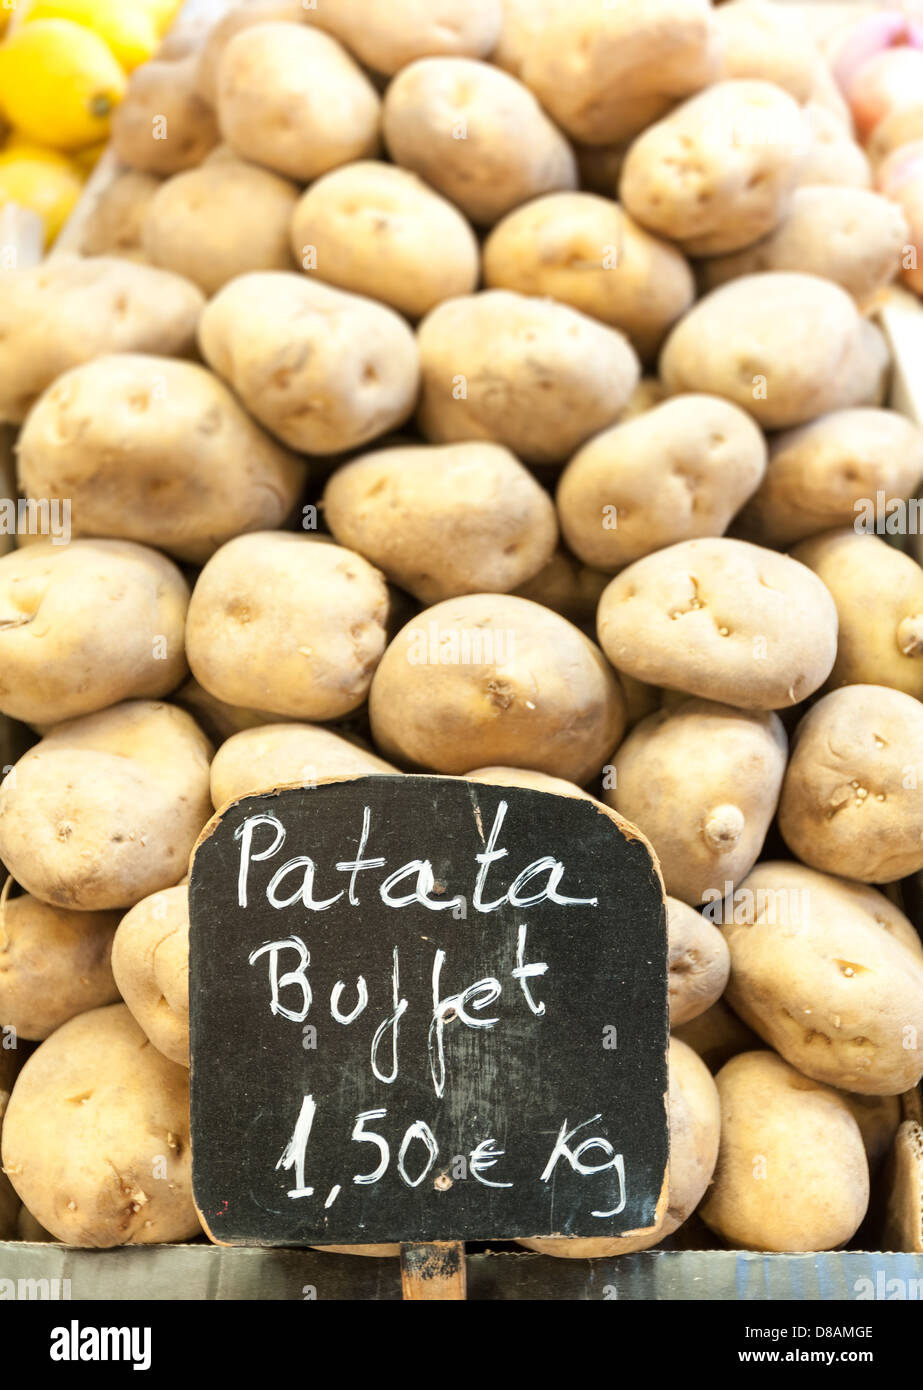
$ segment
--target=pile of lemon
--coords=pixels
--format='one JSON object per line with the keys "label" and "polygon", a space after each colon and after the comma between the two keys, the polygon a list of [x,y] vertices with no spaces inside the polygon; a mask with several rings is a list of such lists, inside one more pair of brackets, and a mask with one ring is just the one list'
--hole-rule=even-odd
{"label": "pile of lemon", "polygon": [[44,220],[46,245],[53,241],[78,199],[83,183],[105,146],[111,112],[124,93],[128,73],[152,57],[183,0],[0,0],[0,131],[0,206],[11,201],[37,212]]}

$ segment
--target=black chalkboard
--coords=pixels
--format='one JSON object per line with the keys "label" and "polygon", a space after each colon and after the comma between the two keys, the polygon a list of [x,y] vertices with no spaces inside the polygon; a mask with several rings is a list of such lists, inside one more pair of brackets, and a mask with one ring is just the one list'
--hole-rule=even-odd
{"label": "black chalkboard", "polygon": [[191,878],[191,1080],[195,1201],[212,1236],[221,1243],[300,1245],[495,1239],[556,1235],[609,1237],[652,1227],[665,1199],[668,1014],[665,915],[661,886],[646,845],[627,835],[593,802],[448,778],[374,776],[244,798],[213,823],[196,851]]}

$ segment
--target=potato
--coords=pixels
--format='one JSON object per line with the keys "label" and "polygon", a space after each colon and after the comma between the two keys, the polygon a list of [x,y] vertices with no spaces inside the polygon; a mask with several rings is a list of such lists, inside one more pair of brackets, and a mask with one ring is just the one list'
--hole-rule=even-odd
{"label": "potato", "polygon": [[795,100],[780,88],[761,81],[724,81],[686,102],[640,136],[629,149],[620,177],[619,196],[629,214],[650,231],[678,242],[690,255],[711,256],[744,248],[774,230],[786,212],[811,135]]}
{"label": "potato", "polygon": [[297,187],[277,175],[232,157],[177,175],[163,184],[150,203],[143,226],[143,245],[151,263],[185,276],[210,296],[232,279],[249,271],[294,269],[289,247],[289,225],[299,197]]}
{"label": "potato", "polygon": [[112,971],[119,991],[133,1017],[155,1048],[171,1061],[185,1067],[189,1067],[189,901],[188,886],[181,885],[155,894],[140,901],[121,919],[112,944]]}
{"label": "potato", "polygon": [[749,1052],[734,1058],[723,1067],[716,1079],[721,1108],[721,1140],[713,1181],[698,1211],[708,1226],[732,1247],[763,1251],[794,1252],[834,1249],[845,1244],[855,1233],[868,1210],[869,1174],[861,1133],[845,1098],[832,1089],[809,1080],[770,1052]]}
{"label": "potato", "polygon": [[263,708],[271,713],[308,721],[338,719],[356,708],[366,700],[372,675],[385,649],[388,594],[382,575],[356,553],[320,539],[286,533],[266,532],[243,536],[223,547],[204,568],[195,584],[187,621],[187,654],[192,672],[203,687],[228,704]]}
{"label": "potato", "polygon": [[679,250],[646,232],[610,199],[582,192],[555,194],[534,201],[512,213],[495,228],[484,245],[484,278],[488,288],[513,290],[522,294],[554,298],[623,332],[645,360],[655,353],[671,326],[693,303],[695,285],[690,267]]}
{"label": "potato", "polygon": [[90,259],[64,255],[39,265],[5,271],[0,306],[0,421],[21,423],[41,394],[65,371],[109,352],[143,352],[182,356],[191,350],[204,300],[199,291],[184,279],[160,270],[103,257]]}
{"label": "potato", "polygon": [[465,780],[490,785],[512,787],[521,787],[561,796],[567,796],[588,800],[595,800],[591,795],[572,782],[543,773],[515,767],[492,766],[476,769],[464,774]]}
{"label": "potato", "polygon": [[6,1034],[0,1040],[0,1126],[3,1120],[15,1080],[25,1060],[25,1050],[17,1046],[19,1038],[13,1038],[11,1034]]}
{"label": "potato", "polygon": [[211,746],[188,715],[169,705],[133,700],[94,715],[60,724],[22,757],[0,785],[0,858],[27,892],[51,905],[88,912],[128,907],[153,892],[176,883],[183,874],[195,840],[211,814],[208,774]]}
{"label": "potato", "polygon": [[257,272],[241,276],[223,288],[204,310],[200,325],[200,343],[205,360],[227,381],[255,417],[292,448],[315,454],[332,454],[357,447],[402,425],[414,408],[418,387],[419,362],[413,335],[401,316],[385,306],[292,273]]}
{"label": "potato", "polygon": [[741,534],[766,545],[783,547],[838,526],[850,525],[873,531],[878,523],[883,533],[897,502],[910,496],[923,476],[923,432],[910,419],[894,411],[881,409],[857,409],[832,412],[798,429],[779,434],[771,443],[769,465],[763,482],[738,519]]}
{"label": "potato", "polygon": [[192,1195],[189,1131],[188,1073],[154,1049],[123,1003],[80,1014],[61,1027],[30,1057],[17,1082],[3,1127],[2,1154],[4,1169],[30,1212],[52,1235],[69,1244],[94,1247],[181,1242],[201,1233]]}
{"label": "potato", "polygon": [[923,101],[907,106],[900,106],[877,123],[869,138],[867,151],[869,159],[876,169],[891,155],[901,147],[923,139]]}
{"label": "potato", "polygon": [[158,552],[128,542],[77,540],[64,547],[46,542],[18,550],[0,560],[0,713],[32,724],[48,724],[95,712],[127,698],[164,696],[174,689],[185,676],[184,633],[190,591],[179,569]]}
{"label": "potato", "polygon": [[557,491],[557,506],[565,541],[585,564],[613,573],[652,551],[692,538],[721,535],[761,481],[766,468],[767,448],[760,430],[743,410],[715,397],[692,395],[673,398],[594,437],[578,452],[562,474]]}
{"label": "potato", "polygon": [[216,810],[245,796],[270,791],[279,786],[298,783],[310,788],[326,781],[355,776],[397,774],[397,769],[371,752],[328,729],[301,723],[284,723],[243,730],[229,738],[217,752],[211,766],[211,796]]}
{"label": "potato", "polygon": [[217,107],[219,66],[225,49],[233,37],[243,30],[271,22],[297,23],[310,22],[320,14],[317,10],[312,14],[300,0],[252,0],[246,4],[233,6],[214,23],[210,25],[206,39],[199,52],[195,76],[195,88],[212,108]]}
{"label": "potato", "polygon": [[708,1187],[718,1154],[721,1119],[716,1086],[703,1062],[681,1041],[671,1037],[669,1052],[669,1091],[670,1157],[668,1206],[653,1232],[647,1234],[609,1238],[520,1240],[521,1245],[548,1255],[575,1258],[605,1258],[651,1248],[673,1233],[694,1211]]}
{"label": "potato", "polygon": [[681,900],[667,896],[667,909],[670,1022],[671,1029],[703,1014],[719,1000],[727,982],[730,960],[726,942],[720,932],[698,912]]}
{"label": "potato", "polygon": [[609,581],[609,576],[603,572],[591,569],[578,561],[563,548],[559,547],[548,562],[534,577],[514,590],[518,596],[530,600],[554,611],[575,625],[582,628],[595,625],[595,617],[601,595]]}
{"label": "potato", "polygon": [[910,557],[873,535],[857,535],[853,529],[832,531],[797,545],[792,556],[813,570],[831,592],[838,610],[839,632],[837,658],[829,679],[829,686],[885,684],[923,701],[923,569]]}
{"label": "potato", "polygon": [[112,114],[111,144],[120,163],[133,169],[152,174],[168,175],[196,167],[219,141],[219,129],[212,106],[196,90],[198,56],[193,53],[178,61],[149,61],[132,72],[125,98]]}
{"label": "potato", "polygon": [[436,55],[482,57],[490,53],[501,32],[502,0],[391,0],[385,8],[376,0],[337,0],[331,7],[321,0],[314,13],[309,12],[308,19],[330,30],[350,49],[365,66],[385,74],[394,74],[419,59]]}
{"label": "potato", "polygon": [[676,102],[716,80],[720,60],[708,0],[631,0],[627,3],[600,4],[598,0],[576,0],[553,10],[525,52],[521,76],[556,122],[574,138],[588,144],[606,144],[630,138],[664,114]]}
{"label": "potato", "polygon": [[862,1134],[871,1176],[875,1177],[887,1158],[901,1123],[901,1103],[898,1096],[889,1096],[845,1094],[845,1098]]}
{"label": "potato", "polygon": [[307,182],[340,165],[375,154],[379,148],[381,103],[370,81],[336,40],[311,26],[269,22],[244,29],[229,40],[218,64],[216,104],[220,134],[237,155],[300,182]]}
{"label": "potato", "polygon": [[482,440],[504,445],[520,458],[531,463],[560,464],[591,435],[615,422],[639,380],[638,360],[621,335],[563,305],[500,291],[488,292],[443,303],[423,320],[417,335],[422,377],[419,422],[426,439],[437,444]]}
{"label": "potato", "polygon": [[731,1010],[724,999],[719,999],[704,1012],[686,1023],[672,1028],[673,1036],[689,1045],[702,1059],[712,1073],[716,1073],[732,1056],[760,1047],[760,1039]]}
{"label": "potato", "polygon": [[153,175],[133,170],[126,170],[119,174],[97,195],[90,208],[80,236],[79,251],[84,256],[112,256],[139,262],[147,261],[142,245],[142,228],[149,204],[161,185],[161,180]]}
{"label": "potato", "polygon": [[598,617],[599,641],[614,667],[641,681],[747,709],[769,710],[797,704],[824,684],[836,657],[837,623],[835,602],[819,579],[792,559],[744,542],[719,538],[687,541],[636,561],[613,580],[601,599]]}
{"label": "potato", "polygon": [[800,104],[806,103],[813,95],[817,71],[822,62],[820,54],[802,22],[764,0],[738,0],[715,9],[714,24],[721,52],[720,79],[752,79],[773,83],[786,91]]}
{"label": "potato", "polygon": [[867,305],[898,276],[902,251],[909,237],[909,229],[900,209],[893,202],[865,188],[816,186],[795,189],[785,218],[767,238],[733,255],[712,258],[703,264],[703,284],[707,290],[743,275],[766,271],[792,271],[810,273],[836,282],[857,300],[860,306]]}
{"label": "potato", "polygon": [[524,599],[499,595],[471,595],[439,604],[413,619],[389,645],[372,682],[369,711],[376,745],[386,757],[398,763],[442,773],[462,774],[473,765],[525,767],[583,785],[603,767],[621,738],[625,721],[624,697],[601,652],[565,619]]}
{"label": "potato", "polygon": [[201,687],[191,676],[174,695],[172,702],[190,713],[209,738],[216,743],[221,743],[240,731],[259,727],[273,721],[276,717],[267,712],[228,704],[217,699]]}
{"label": "potato", "polygon": [[552,556],[557,542],[557,523],[551,498],[508,450],[496,444],[474,442],[433,447],[405,446],[365,455],[337,470],[328,483],[322,503],[327,524],[338,542],[358,552],[382,570],[387,577],[427,605],[467,593],[508,592],[538,573]]}
{"label": "potato", "polygon": [[517,206],[545,193],[578,186],[575,154],[561,133],[546,116],[530,91],[512,76],[485,63],[463,58],[428,58],[405,67],[389,86],[383,104],[383,128],[386,145],[395,163],[422,176],[478,225],[491,226]]}
{"label": "potato", "polygon": [[360,161],[322,176],[300,197],[291,220],[291,247],[300,265],[326,283],[382,301],[410,318],[419,318],[447,299],[474,292],[480,275],[480,250],[475,234],[463,216],[413,174],[382,162]]}
{"label": "potato", "polygon": [[228,539],[245,531],[280,525],[291,513],[302,491],[305,472],[300,462],[261,431],[218,378],[199,365],[139,354],[103,356],[63,374],[39,399],[19,438],[19,468],[22,491],[31,498],[72,499],[73,534],[132,540],[157,547],[182,560],[201,564]]}
{"label": "potato", "polygon": [[500,30],[494,49],[490,54],[490,62],[517,77],[521,77],[527,55],[552,15],[565,10],[570,0],[502,0],[502,18]]}
{"label": "potato", "polygon": [[27,895],[7,899],[0,907],[0,938],[4,942],[0,956],[0,1019],[22,1039],[42,1040],[73,1016],[118,1000],[119,994],[110,963],[113,938],[119,917],[115,913],[66,911],[49,905]]}
{"label": "potato", "polygon": [[722,396],[745,408],[764,428],[783,429],[802,424],[832,410],[877,403],[889,355],[879,332],[859,316],[854,301],[841,287],[813,275],[778,271],[745,276],[708,293],[673,329],[660,356],[661,375],[672,393],[695,391]]}
{"label": "potato", "polygon": [[667,893],[693,906],[709,898],[725,898],[733,883],[746,875],[756,862],[775,811],[786,766],[787,743],[782,723],[774,713],[749,712],[704,700],[683,701],[675,710],[661,710],[640,721],[619,748],[616,759],[617,783],[603,794],[605,801],[640,829],[652,843],[660,861]]}
{"label": "potato", "polygon": [[884,1248],[923,1254],[923,1127],[915,1121],[907,1120],[899,1127],[886,1174],[887,1206],[882,1244]]}
{"label": "potato", "polygon": [[792,863],[768,862],[759,865],[734,894],[733,912],[725,905],[723,930],[730,949],[731,971],[725,1000],[749,1026],[805,1076],[858,1094],[893,1095],[916,1086],[923,1071],[919,1050],[906,1044],[923,1025],[923,948],[909,920],[878,891]]}
{"label": "potato", "polygon": [[923,870],[923,772],[918,763],[923,745],[923,706],[916,698],[878,684],[844,686],[823,697],[803,718],[795,731],[791,758],[779,805],[779,828],[793,853],[810,867],[869,883],[888,883]]}
{"label": "potato", "polygon": [[843,119],[815,99],[803,107],[803,115],[809,127],[811,138],[798,175],[798,186],[819,185],[840,185],[868,189],[872,181],[870,165],[865,153],[852,137],[850,125],[844,125]]}

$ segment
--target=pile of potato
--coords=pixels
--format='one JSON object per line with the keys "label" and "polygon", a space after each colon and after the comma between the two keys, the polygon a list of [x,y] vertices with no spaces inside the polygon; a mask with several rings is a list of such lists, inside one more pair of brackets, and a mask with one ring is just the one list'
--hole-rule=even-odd
{"label": "pile of potato", "polygon": [[899,1101],[923,1076],[923,944],[901,907],[900,883],[923,870],[923,568],[892,541],[923,474],[923,431],[885,406],[891,362],[873,313],[898,273],[909,232],[898,208],[877,194],[830,72],[797,24],[761,0],[391,0],[260,0],[235,9],[180,57],[140,67],[114,120],[114,145],[127,171],[102,195],[83,231],[83,253],[3,275],[0,297],[0,418],[16,426],[22,495],[71,505],[70,544],[26,536],[0,563],[0,713],[29,726],[36,740],[0,783],[0,1029],[0,1095],[13,1086],[3,1125],[0,1224],[81,1245],[184,1241],[201,1233],[190,1190],[187,864],[202,827],[228,800],[283,784],[415,769],[599,799],[638,828],[656,850],[669,898],[672,1146],[669,1210],[655,1233],[616,1240],[530,1242],[554,1255],[605,1255],[657,1245],[696,1213],[688,1239],[780,1252],[843,1246],[890,1193],[889,1248],[923,1248],[921,1212],[910,1208],[922,1134]]}

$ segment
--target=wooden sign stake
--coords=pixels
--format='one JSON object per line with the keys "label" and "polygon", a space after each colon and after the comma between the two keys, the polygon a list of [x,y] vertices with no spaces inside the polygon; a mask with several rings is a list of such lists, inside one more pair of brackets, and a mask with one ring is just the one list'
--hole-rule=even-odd
{"label": "wooden sign stake", "polygon": [[451,1241],[443,1242],[401,1244],[401,1265],[403,1301],[465,1301],[467,1287],[465,1249],[464,1242]]}

